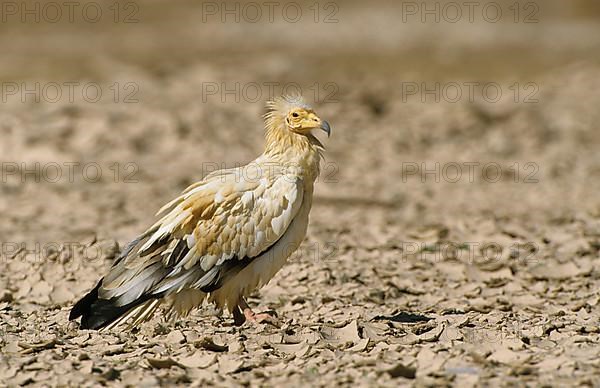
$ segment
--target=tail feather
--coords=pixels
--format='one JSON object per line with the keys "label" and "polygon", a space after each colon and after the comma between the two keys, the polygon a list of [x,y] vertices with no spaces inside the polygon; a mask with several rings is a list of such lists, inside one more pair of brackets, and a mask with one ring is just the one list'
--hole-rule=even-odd
{"label": "tail feather", "polygon": [[163,295],[157,294],[142,294],[139,298],[128,304],[124,305],[118,305],[117,298],[105,299],[98,298],[98,291],[102,284],[102,278],[93,289],[74,305],[69,316],[69,320],[74,320],[81,317],[81,321],[80,328],[96,330],[101,329],[110,325],[114,322],[119,320],[131,310],[153,299],[161,299]]}

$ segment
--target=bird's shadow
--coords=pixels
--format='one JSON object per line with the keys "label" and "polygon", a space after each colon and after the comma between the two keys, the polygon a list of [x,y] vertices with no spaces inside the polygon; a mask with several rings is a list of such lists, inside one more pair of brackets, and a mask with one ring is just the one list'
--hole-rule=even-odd
{"label": "bird's shadow", "polygon": [[412,323],[427,322],[435,318],[433,318],[418,314],[409,313],[405,312],[398,312],[398,313],[388,316],[379,315],[374,317],[373,320],[385,320],[402,323]]}

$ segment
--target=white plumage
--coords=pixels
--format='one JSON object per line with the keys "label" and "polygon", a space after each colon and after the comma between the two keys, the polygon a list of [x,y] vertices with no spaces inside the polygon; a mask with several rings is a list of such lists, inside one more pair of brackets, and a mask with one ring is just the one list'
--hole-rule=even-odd
{"label": "white plumage", "polygon": [[282,98],[270,103],[270,110],[266,116],[266,147],[264,153],[246,166],[213,172],[201,181],[190,186],[179,196],[159,210],[159,220],[125,248],[109,272],[94,289],[77,303],[71,312],[70,320],[81,316],[81,327],[86,328],[112,328],[131,319],[132,327],[149,318],[159,305],[164,304],[171,314],[184,315],[207,299],[220,307],[226,307],[233,313],[237,323],[260,317],[250,310],[244,298],[267,283],[274,276],[305,237],[312,202],[313,184],[319,173],[322,145],[311,132],[315,127],[330,131],[328,123],[322,120],[299,98]]}

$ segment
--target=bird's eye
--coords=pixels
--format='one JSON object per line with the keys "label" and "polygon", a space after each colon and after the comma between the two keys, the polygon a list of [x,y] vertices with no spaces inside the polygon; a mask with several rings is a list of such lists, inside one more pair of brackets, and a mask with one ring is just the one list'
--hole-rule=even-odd
{"label": "bird's eye", "polygon": [[300,116],[299,115],[297,112],[293,112],[292,115],[292,117],[296,118]]}

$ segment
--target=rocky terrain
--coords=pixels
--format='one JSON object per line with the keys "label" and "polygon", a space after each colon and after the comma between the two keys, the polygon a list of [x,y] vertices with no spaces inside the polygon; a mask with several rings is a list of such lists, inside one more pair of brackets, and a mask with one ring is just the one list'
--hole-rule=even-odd
{"label": "rocky terrain", "polygon": [[[259,18],[244,1],[229,15],[216,3],[142,1],[94,4],[104,15],[93,23],[76,9],[72,23],[64,10],[58,23],[49,9],[39,8],[40,21],[19,19],[23,10],[4,9],[0,40],[4,53],[1,63],[0,156],[2,179],[0,186],[0,385],[62,386],[249,385],[283,386],[580,385],[600,385],[600,152],[600,9],[594,1],[521,3],[517,15],[509,2],[494,2],[504,13],[495,23],[477,7],[471,23],[466,12],[453,24],[441,1],[438,21],[421,15],[420,2],[340,2],[292,3],[303,12],[299,20],[279,4],[270,19],[265,7]],[[233,325],[233,318],[207,306],[174,323],[159,314],[135,332],[84,332],[67,319],[70,307],[109,267],[121,247],[152,223],[157,209],[211,170],[248,162],[262,151],[264,102],[273,94],[300,90],[333,128],[316,191],[307,239],[277,276],[249,301],[254,309],[275,311],[282,325]]]}

